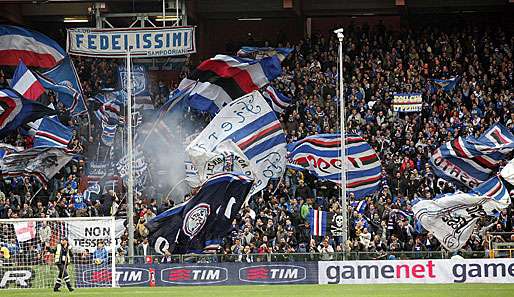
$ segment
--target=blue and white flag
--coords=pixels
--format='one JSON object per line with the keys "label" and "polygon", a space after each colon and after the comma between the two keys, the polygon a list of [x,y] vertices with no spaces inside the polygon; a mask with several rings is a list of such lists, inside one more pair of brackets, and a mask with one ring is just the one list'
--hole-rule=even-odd
{"label": "blue and white flag", "polygon": [[[154,106],[150,94],[150,90],[149,81],[147,73],[145,66],[141,65],[133,65],[131,70],[132,74],[132,93],[134,97],[134,107],[137,109],[141,108],[145,110],[153,110]],[[127,77],[127,73],[125,65],[118,66],[118,70],[120,85],[122,90],[126,91]]]}
{"label": "blue and white flag", "polygon": [[72,129],[64,125],[59,121],[57,117],[46,117],[42,119],[42,120],[36,132],[34,140],[34,147],[59,147],[63,148],[67,147],[73,136]]}
{"label": "blue and white flag", "polygon": [[112,124],[112,125],[105,122],[102,122],[102,129],[103,129],[101,137],[102,142],[107,146],[111,146],[113,145],[117,127],[117,124]]}
{"label": "blue and white flag", "polygon": [[202,253],[207,246],[214,244],[221,244],[223,239],[231,230],[232,222],[240,210],[252,186],[253,180],[241,174],[231,173],[223,173],[212,177],[203,184],[196,195],[185,202],[158,215],[145,225],[149,232],[150,245],[160,254],[168,252],[172,254],[195,253]]}
{"label": "blue and white flag", "polygon": [[178,89],[183,90],[192,86],[193,87],[187,99],[188,106],[196,110],[204,112],[208,112],[213,115],[232,101],[252,92],[258,90],[268,84],[281,74],[282,70],[279,59],[275,56],[264,58],[260,60],[255,60],[224,55],[216,55],[215,57],[201,63],[188,77],[183,79],[179,85]]}
{"label": "blue and white flag", "polygon": [[286,140],[284,132],[274,112],[259,92],[255,91],[229,104],[219,112],[209,124],[189,145],[186,150],[196,168],[205,167],[205,163],[194,159],[194,150],[203,150],[207,152],[213,152],[219,144],[228,139],[232,140],[243,152],[249,160],[255,174],[255,183],[251,195],[265,188],[269,180],[273,178],[279,178],[285,173],[286,159]]}
{"label": "blue and white flag", "polygon": [[278,114],[283,113],[286,108],[291,104],[291,99],[280,92],[276,90],[270,85],[268,85],[262,92],[263,96],[273,109],[275,112],[280,113]]}
{"label": "blue and white flag", "polygon": [[87,111],[87,107],[83,98],[82,91],[77,73],[71,59],[67,56],[55,67],[41,74],[36,75],[39,81],[45,89],[54,91],[57,95],[57,99],[64,104],[65,107],[69,110],[72,115],[77,115]]}
{"label": "blue and white flag", "polygon": [[431,93],[435,93],[438,89],[440,89],[446,92],[451,92],[456,86],[460,78],[456,77],[452,77],[454,78],[446,79],[432,79],[431,92]]}
{"label": "blue and white flag", "polygon": [[[321,179],[329,180],[337,183],[341,183],[341,143],[339,134],[320,134],[307,137],[294,143],[288,144],[288,158],[291,164],[290,168],[297,170],[300,166],[309,171]],[[357,135],[352,134],[348,134],[346,138],[347,156],[346,164],[347,186],[347,191],[354,194],[356,199],[361,199],[370,194],[378,190],[382,176],[381,173],[381,164],[377,154],[363,138]]]}
{"label": "blue and white flag", "polygon": [[94,113],[98,120],[104,123],[108,123],[110,125],[115,125],[119,124],[121,119],[120,115],[121,111],[121,106],[115,101],[108,101],[100,106]]}
{"label": "blue and white flag", "polygon": [[327,235],[327,232],[330,225],[331,219],[330,217],[329,219],[328,213],[324,211],[312,209],[310,209],[307,217],[310,225],[310,232],[312,236],[323,236]]}
{"label": "blue and white flag", "polygon": [[23,124],[34,121],[42,117],[54,115],[56,114],[55,110],[49,108],[37,102],[24,99],[17,93],[10,89],[0,89],[0,136],[4,136],[15,130]]}
{"label": "blue and white flag", "polygon": [[359,213],[363,215],[366,210],[367,206],[367,201],[365,200],[362,200],[358,201],[353,201],[351,204],[351,206]]}
{"label": "blue and white flag", "polygon": [[257,59],[261,59],[267,57],[276,56],[281,62],[285,59],[291,54],[294,49],[292,48],[283,48],[261,47],[257,47],[243,46],[236,54],[240,57],[251,57]]}
{"label": "blue and white flag", "polygon": [[491,174],[497,171],[498,167],[506,158],[508,153],[514,151],[514,136],[502,124],[495,124],[486,131],[483,135],[478,138],[471,136],[465,138],[459,137],[442,145],[433,152],[430,161],[436,175],[445,179],[468,187],[472,189],[490,178]]}

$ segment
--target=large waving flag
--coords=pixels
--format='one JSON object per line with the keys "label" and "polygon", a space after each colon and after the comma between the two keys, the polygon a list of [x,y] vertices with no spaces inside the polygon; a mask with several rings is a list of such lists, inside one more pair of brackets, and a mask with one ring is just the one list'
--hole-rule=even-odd
{"label": "large waving flag", "polygon": [[[341,143],[339,134],[320,134],[307,137],[294,143],[288,144],[288,157],[292,165],[291,168],[297,169],[302,168],[308,170],[319,178],[332,181],[337,183],[341,183]],[[347,189],[350,193],[354,193],[356,198],[360,199],[378,190],[381,178],[381,164],[377,154],[363,138],[357,135],[352,134],[348,134],[346,138],[347,150],[346,170],[347,180]]]}
{"label": "large waving flag", "polygon": [[201,63],[193,72],[190,76],[182,80],[178,88],[180,90],[195,84],[188,98],[188,104],[194,109],[215,114],[224,106],[236,99],[263,87],[281,74],[281,68],[280,61],[276,56],[268,57],[258,60],[249,59],[224,55],[216,55],[215,57]]}
{"label": "large waving flag", "polygon": [[463,247],[471,235],[475,227],[477,221],[482,217],[489,215],[494,215],[509,205],[486,196],[457,192],[459,193],[449,194],[435,200],[422,200],[413,205],[413,210],[416,218],[422,225],[426,229],[434,234],[444,247],[451,251],[456,251]]}
{"label": "large waving flag", "polygon": [[283,61],[293,50],[293,48],[283,48],[261,47],[256,47],[244,46],[236,53],[240,57],[253,57],[257,59],[261,59],[265,57],[277,56],[280,61]]}
{"label": "large waving flag", "polygon": [[20,60],[12,79],[11,85],[14,90],[21,94],[24,98],[32,100],[36,100],[44,93],[45,89],[30,70],[25,65],[22,60]]}
{"label": "large waving flag", "polygon": [[37,75],[39,81],[45,89],[51,90],[57,93],[57,99],[62,102],[72,115],[80,114],[87,111],[85,103],[82,94],[81,88],[77,74],[72,61],[68,56],[55,67],[41,74]]}
{"label": "large waving flag", "polygon": [[430,162],[437,176],[468,187],[473,188],[489,179],[492,173],[496,171],[501,162],[506,159],[506,155],[514,150],[514,135],[507,130],[502,124],[496,124],[491,127],[481,136],[478,139],[471,136],[465,138],[459,137],[442,145],[434,151],[431,157]]}
{"label": "large waving flag", "polygon": [[14,130],[23,124],[34,121],[40,118],[47,116],[55,115],[57,113],[52,109],[47,107],[37,102],[24,99],[15,92],[9,89],[0,89],[0,136],[4,136],[8,133]]}
{"label": "large waving flag", "polygon": [[273,109],[275,112],[280,113],[278,114],[283,113],[286,108],[291,104],[291,99],[280,92],[276,90],[270,85],[269,85],[263,90],[262,94],[263,96]]}
{"label": "large waving flag", "polygon": [[67,147],[73,136],[72,130],[68,127],[63,125],[56,117],[47,117],[43,118],[36,132],[34,140],[34,147],[59,147],[63,148]]}
{"label": "large waving flag", "polygon": [[437,91],[437,89],[440,89],[446,92],[451,92],[456,86],[459,80],[459,78],[458,77],[454,77],[450,79],[432,79],[431,93],[432,92],[433,93]]}
{"label": "large waving flag", "polygon": [[206,247],[221,243],[223,238],[230,232],[232,221],[239,212],[252,186],[253,180],[241,174],[231,173],[223,173],[212,177],[203,184],[197,194],[185,202],[158,215],[145,225],[149,232],[150,243],[158,253],[163,254],[167,251],[173,254],[179,254],[193,252],[202,252]]}
{"label": "large waving flag", "polygon": [[286,161],[286,140],[284,132],[274,112],[257,90],[231,103],[221,110],[209,124],[189,145],[186,149],[194,165],[198,168],[204,167],[205,163],[195,158],[193,151],[202,150],[212,153],[220,143],[228,139],[232,140],[243,152],[250,161],[251,166],[255,172],[255,185],[250,194],[254,194],[266,187],[270,178],[280,178],[285,171]]}
{"label": "large waving flag", "polygon": [[46,185],[53,176],[73,158],[73,155],[67,153],[61,148],[33,148],[17,153],[12,153],[4,157],[2,166],[1,167],[1,176],[7,177],[12,176],[32,176],[38,179],[42,184]]}
{"label": "large waving flag", "polygon": [[18,64],[19,60],[23,60],[26,65],[41,68],[52,68],[60,61],[66,57],[67,55],[63,48],[56,42],[48,37],[38,32],[15,26],[5,25],[0,25],[0,65],[9,65],[14,66]]}
{"label": "large waving flag", "polygon": [[511,199],[510,198],[509,192],[505,184],[505,180],[499,175],[493,177],[481,184],[477,187],[473,189],[473,192],[479,195],[486,196],[506,204],[510,204]]}

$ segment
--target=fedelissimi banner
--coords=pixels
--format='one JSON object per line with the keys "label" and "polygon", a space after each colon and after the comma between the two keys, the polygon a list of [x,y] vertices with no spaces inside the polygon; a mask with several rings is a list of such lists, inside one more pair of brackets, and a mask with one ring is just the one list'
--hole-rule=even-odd
{"label": "fedelissimi banner", "polygon": [[191,26],[184,27],[144,28],[101,29],[85,28],[67,29],[67,50],[68,54],[96,57],[115,58],[126,56],[127,49],[131,48],[131,53],[132,57],[150,57],[173,56],[182,55],[196,52],[195,41],[195,28]]}
{"label": "fedelissimi banner", "polygon": [[393,97],[393,101],[392,103],[394,111],[399,112],[417,112],[422,110],[422,97],[421,93],[395,93]]}

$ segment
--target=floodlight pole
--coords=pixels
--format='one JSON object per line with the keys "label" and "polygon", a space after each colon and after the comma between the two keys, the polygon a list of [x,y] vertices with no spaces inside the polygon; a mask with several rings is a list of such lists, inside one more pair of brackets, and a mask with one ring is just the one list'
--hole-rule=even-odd
{"label": "floodlight pole", "polygon": [[128,249],[129,263],[133,263],[134,251],[134,204],[133,193],[134,195],[133,186],[133,156],[132,111],[132,80],[130,51],[130,47],[127,51],[126,73],[127,110],[126,114],[127,120],[127,152],[128,162],[127,160],[128,170],[127,195],[127,210],[128,232]]}
{"label": "floodlight pole", "polygon": [[346,157],[345,126],[346,121],[345,116],[345,105],[343,83],[343,41],[344,37],[343,32],[343,27],[334,31],[339,41],[339,90],[340,112],[340,131],[341,153],[341,203],[343,222],[343,232],[342,236],[343,246],[344,250],[346,250],[346,243],[348,239],[348,216],[347,205],[346,188],[347,184],[346,173]]}

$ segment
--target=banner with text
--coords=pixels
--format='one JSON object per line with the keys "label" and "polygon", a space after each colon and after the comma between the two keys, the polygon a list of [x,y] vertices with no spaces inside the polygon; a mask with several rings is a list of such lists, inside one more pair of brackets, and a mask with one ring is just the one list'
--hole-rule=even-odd
{"label": "banner with text", "polygon": [[131,48],[131,55],[134,57],[155,57],[184,55],[196,52],[195,41],[195,28],[191,26],[186,27],[148,28],[97,29],[89,28],[75,28],[67,30],[67,52],[70,54],[97,57],[114,58],[125,57],[127,49]]}
{"label": "banner with text", "polygon": [[395,93],[393,97],[393,101],[392,103],[394,111],[399,112],[418,112],[422,110],[422,97],[421,93]]}
{"label": "banner with text", "polygon": [[[98,220],[94,221],[88,220],[82,221],[72,221],[66,222],[67,225],[68,239],[72,248],[79,250],[89,249],[90,251],[96,248],[98,241],[103,240],[106,246],[109,246],[111,241],[111,220]],[[117,219],[115,222],[115,229],[116,245],[119,245],[121,236],[122,236],[125,230],[124,223],[125,219]]]}
{"label": "banner with text", "polygon": [[318,262],[319,284],[381,284],[404,283],[414,284],[437,283],[441,284],[446,283],[511,283],[514,278],[514,259],[439,259],[431,260],[427,259],[425,260],[408,260],[390,261],[386,260],[376,261],[332,261]]}

